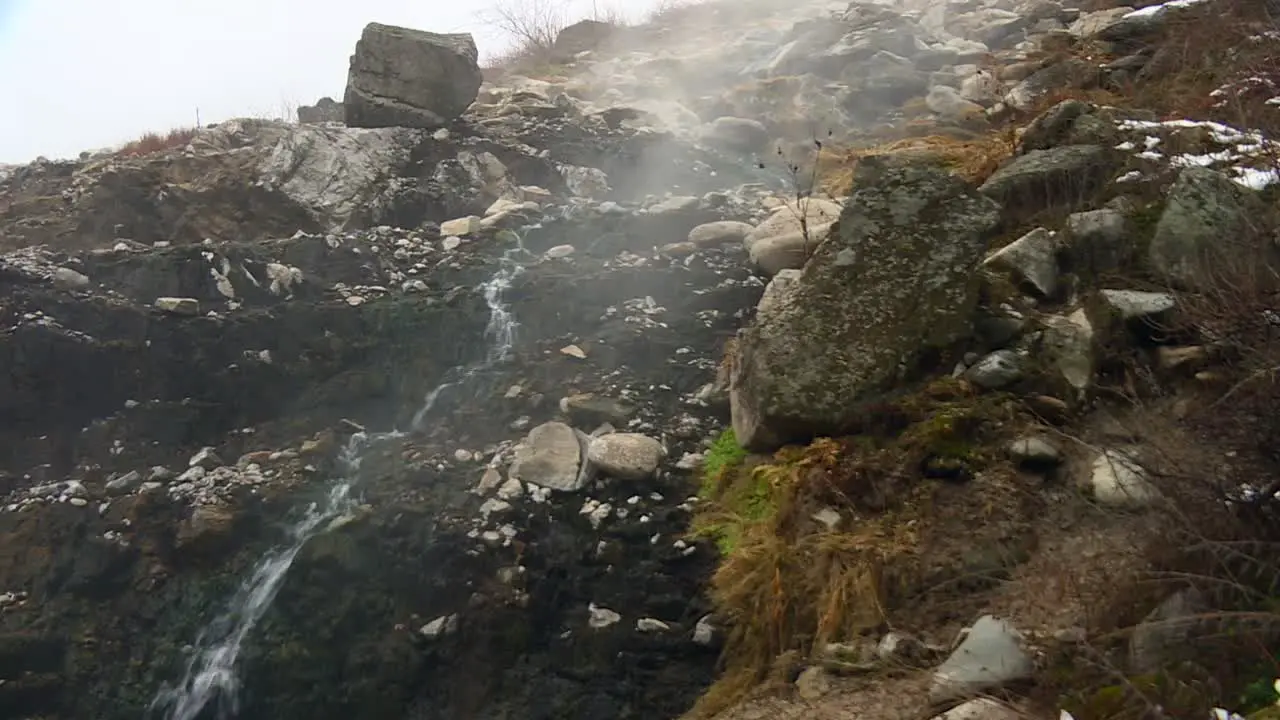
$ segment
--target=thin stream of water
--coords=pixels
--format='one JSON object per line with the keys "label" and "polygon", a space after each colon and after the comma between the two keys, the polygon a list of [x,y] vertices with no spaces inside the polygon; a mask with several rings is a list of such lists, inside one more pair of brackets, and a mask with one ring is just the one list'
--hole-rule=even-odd
{"label": "thin stream of water", "polygon": [[[218,720],[234,719],[239,711],[237,661],[246,638],[271,605],[300,549],[312,538],[341,523],[358,504],[351,492],[359,481],[361,459],[368,445],[405,435],[395,430],[382,433],[358,433],[352,436],[339,455],[340,472],[322,501],[311,504],[289,530],[289,541],[271,550],[260,559],[228,604],[227,609],[202,630],[195,643],[179,684],[161,688],[151,703],[150,712],[160,712],[165,720],[197,720],[212,703]],[[463,388],[473,378],[506,359],[514,346],[516,321],[503,301],[504,293],[523,269],[515,257],[529,254],[520,242],[502,256],[499,271],[482,286],[490,317],[486,329],[488,348],[484,359],[447,374],[445,380],[427,395],[412,421],[413,430],[422,429],[445,391]]]}

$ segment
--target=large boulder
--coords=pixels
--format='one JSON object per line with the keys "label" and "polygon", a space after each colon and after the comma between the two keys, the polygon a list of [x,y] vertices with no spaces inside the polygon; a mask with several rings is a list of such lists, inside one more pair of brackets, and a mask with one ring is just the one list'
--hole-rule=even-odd
{"label": "large boulder", "polygon": [[440,34],[375,23],[366,26],[351,58],[344,103],[345,123],[352,127],[390,127],[435,128],[446,124],[461,115],[476,100],[482,80],[476,45],[471,34]]}
{"label": "large boulder", "polygon": [[974,271],[999,220],[999,205],[975,192],[965,182],[934,165],[875,156],[860,162],[855,179],[856,193],[846,201],[836,230],[816,251],[792,286],[762,306],[754,324],[741,333],[731,379],[731,402],[734,429],[740,442],[751,450],[768,450],[790,441],[844,430],[860,415],[860,406],[890,387],[931,353],[968,335],[978,296],[978,277]]}
{"label": "large boulder", "polygon": [[1201,286],[1211,283],[1216,265],[1227,255],[1240,250],[1242,241],[1251,231],[1251,218],[1261,210],[1261,203],[1253,192],[1237,184],[1221,173],[1207,168],[1191,167],[1182,170],[1169,192],[1167,203],[1156,226],[1149,248],[1149,261],[1154,270],[1169,281],[1186,286]]}

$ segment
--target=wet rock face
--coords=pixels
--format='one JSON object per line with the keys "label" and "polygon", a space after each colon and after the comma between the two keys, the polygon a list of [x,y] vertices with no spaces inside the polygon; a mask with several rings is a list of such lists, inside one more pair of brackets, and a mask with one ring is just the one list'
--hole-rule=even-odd
{"label": "wet rock face", "polygon": [[[452,244],[428,231],[391,230],[84,255],[35,252],[6,257],[8,367],[7,417],[17,417],[8,468],[56,462],[82,480],[28,497],[31,480],[14,485],[14,502],[32,509],[0,514],[0,527],[42,528],[42,534],[17,536],[13,547],[57,549],[57,565],[35,565],[29,552],[0,569],[0,584],[28,587],[34,578],[68,578],[45,586],[27,610],[58,625],[84,592],[117,609],[110,625],[84,618],[103,643],[93,648],[68,647],[59,661],[80,669],[49,678],[111,698],[111,720],[140,716],[161,677],[176,680],[187,660],[182,650],[219,611],[268,545],[279,539],[279,517],[325,492],[333,442],[307,441],[294,450],[271,444],[352,416],[375,427],[411,427],[415,411],[433,386],[463,378],[446,367],[474,368],[493,342],[491,301],[502,301],[516,322],[510,355],[439,394],[437,420],[367,456],[361,494],[370,511],[309,543],[244,651],[242,717],[350,717],[356,710],[425,717],[666,718],[682,712],[712,676],[715,653],[692,640],[697,621],[708,611],[699,589],[715,558],[711,549],[681,543],[693,481],[673,467],[724,419],[703,397],[714,379],[721,343],[762,291],[739,242],[712,243],[678,259],[653,250],[704,222],[744,218],[733,201],[717,206],[698,198],[675,207],[582,206],[534,215],[540,226],[522,231],[524,250],[494,227]],[[554,421],[587,433],[606,423],[635,435],[627,453],[610,452],[588,484],[550,497],[512,471],[514,441],[532,427]],[[32,711],[102,718],[100,707],[48,688]],[[525,265],[504,291],[488,299],[483,287],[513,256]],[[157,296],[198,302],[195,317],[152,308]],[[74,267],[91,282],[68,290],[54,279],[58,267]],[[0,613],[0,634],[37,622],[31,614]],[[618,614],[620,621],[598,629],[589,625],[593,604]],[[435,618],[454,616],[456,627],[429,637],[417,631]],[[291,496],[273,488],[286,465],[300,473]],[[187,485],[218,499],[212,507],[187,508]],[[251,425],[259,431],[228,442],[227,431]],[[470,491],[492,470],[497,481],[479,494]],[[52,523],[46,505],[66,514]],[[144,640],[126,642],[145,623]],[[671,455],[650,452],[659,441]]]}
{"label": "wet rock face", "polygon": [[388,127],[437,128],[460,116],[476,98],[483,79],[478,66],[478,51],[470,34],[438,34],[370,22],[365,28],[352,56],[343,106],[346,124],[352,127]]}

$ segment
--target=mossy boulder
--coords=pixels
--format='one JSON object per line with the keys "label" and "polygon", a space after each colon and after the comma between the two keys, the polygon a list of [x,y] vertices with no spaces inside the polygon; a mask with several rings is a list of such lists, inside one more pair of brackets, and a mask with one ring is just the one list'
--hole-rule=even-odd
{"label": "mossy boulder", "polygon": [[859,414],[861,405],[928,363],[940,351],[968,335],[980,287],[975,269],[999,220],[999,207],[970,188],[964,181],[936,166],[884,157],[870,157],[860,161],[852,194],[831,237],[819,247],[796,281],[760,312],[754,324],[742,332],[731,376],[731,403],[735,437],[749,450],[770,450],[790,440],[842,432]]}
{"label": "mossy boulder", "polygon": [[[1211,282],[1225,261],[1229,262],[1233,253],[1238,255],[1263,208],[1257,194],[1237,184],[1221,173],[1207,168],[1193,167],[1182,170],[1169,193],[1168,200],[1157,224],[1149,246],[1149,263],[1158,274],[1177,284],[1193,287],[1201,287]],[[1236,257],[1235,263],[1247,262],[1246,258]]]}

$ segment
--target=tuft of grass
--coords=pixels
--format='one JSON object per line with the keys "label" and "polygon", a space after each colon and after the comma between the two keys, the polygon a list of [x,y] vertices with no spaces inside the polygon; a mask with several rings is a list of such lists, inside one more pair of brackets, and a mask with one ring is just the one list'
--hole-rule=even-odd
{"label": "tuft of grass", "polygon": [[123,145],[114,153],[118,157],[136,157],[149,155],[167,150],[185,146],[193,139],[197,132],[197,128],[176,128],[162,134],[151,132],[146,133],[140,137]]}
{"label": "tuft of grass", "polygon": [[[695,706],[694,716],[707,717],[729,706],[764,681],[788,654],[806,655],[829,642],[844,641],[884,626],[896,610],[919,598],[926,584],[933,587],[963,571],[954,554],[958,534],[967,540],[1022,515],[1021,497],[1002,491],[1001,472],[993,472],[960,497],[949,497],[959,486],[930,478],[966,479],[1001,465],[1003,454],[993,451],[1018,424],[1020,412],[1010,396],[977,394],[962,381],[946,377],[869,409],[857,434],[841,438],[821,438],[808,445],[784,447],[767,461],[756,463],[730,449],[713,455],[726,458],[706,479],[703,507],[694,521],[695,532],[715,536],[723,558],[711,582],[711,596],[719,614],[728,619],[723,674]],[[831,530],[813,517],[824,507],[838,511],[844,521]],[[972,531],[974,522],[984,522],[983,531]]]}
{"label": "tuft of grass", "polygon": [[705,500],[710,499],[718,492],[719,485],[726,473],[740,465],[746,458],[749,453],[738,444],[733,428],[728,428],[719,435],[705,454],[702,472],[703,476],[703,483],[700,497]]}
{"label": "tuft of grass", "polygon": [[959,139],[936,134],[919,137],[912,137],[868,147],[835,149],[826,153],[819,159],[818,182],[819,187],[835,196],[846,195],[851,189],[854,172],[858,159],[871,155],[910,155],[933,159],[962,177],[975,183],[981,183],[1014,153],[1014,141],[1011,133],[992,133],[970,139]]}

